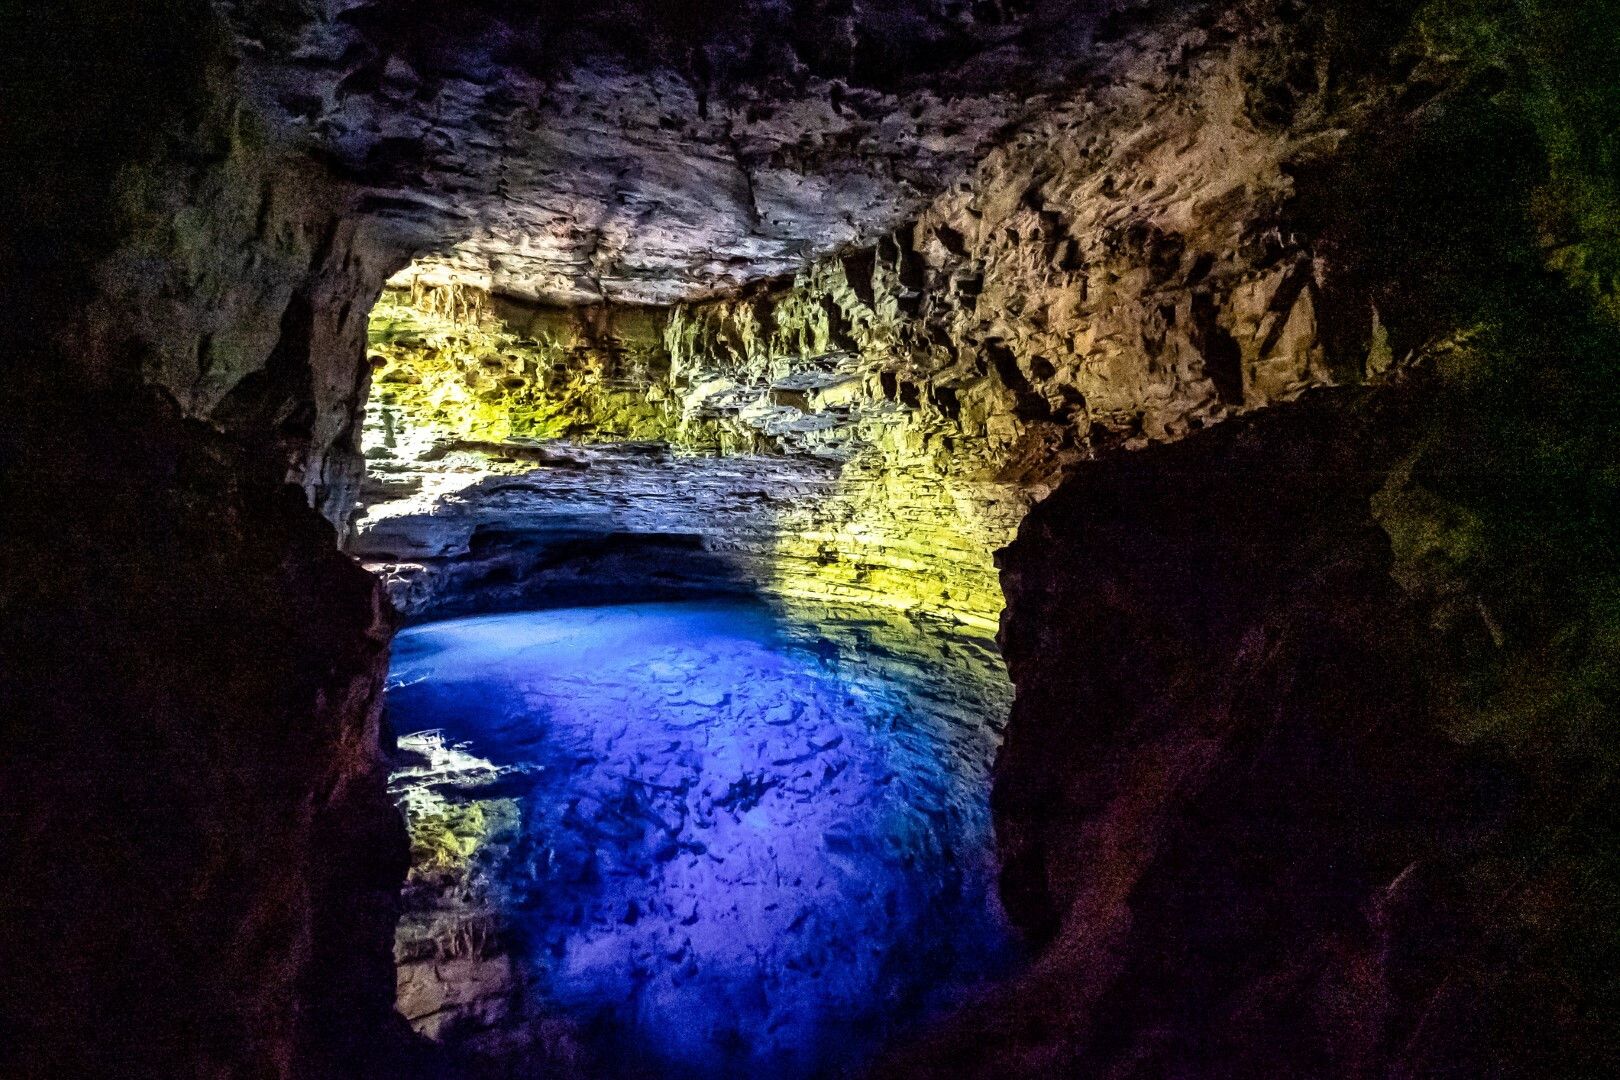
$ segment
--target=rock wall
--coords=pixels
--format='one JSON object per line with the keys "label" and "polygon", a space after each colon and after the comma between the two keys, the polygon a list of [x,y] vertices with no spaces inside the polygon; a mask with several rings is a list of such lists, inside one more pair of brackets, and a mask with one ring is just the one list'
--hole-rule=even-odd
{"label": "rock wall", "polygon": [[1602,375],[1619,346],[1609,290],[1575,267],[1612,263],[1613,226],[1545,210],[1554,193],[1613,191],[1590,167],[1612,151],[1612,129],[1566,94],[1579,76],[1543,65],[1615,57],[1619,41],[1593,46],[1588,23],[1540,12],[1520,22],[1472,8],[1426,6],[1406,28],[1407,92],[1372,111],[1379,123],[1347,131],[1333,152],[1299,164],[1285,209],[1333,283],[1314,308],[1332,373],[1336,328],[1376,304],[1368,356],[1402,360],[1373,390],[1325,390],[1166,444],[1077,464],[1003,555],[1003,648],[1018,690],[994,789],[1006,902],[1042,949],[1032,973],[885,1070],[892,1075],[1542,1076],[1604,1074],[1620,1062],[1613,1026],[1613,776],[1615,491],[1605,449],[1620,403]]}
{"label": "rock wall", "polygon": [[[1602,743],[1612,705],[1613,494],[1601,447],[1615,404],[1601,372],[1613,349],[1610,227],[1601,116],[1583,118],[1548,55],[1602,56],[1559,16],[1493,26],[1488,12],[1391,4],[1384,34],[1350,26],[1331,10],[1290,19],[1254,5],[1141,25],[1084,93],[1016,135],[965,183],[876,247],[819,263],[789,282],[671,311],[666,332],[677,443],[690,450],[828,460],[840,473],[782,536],[770,588],[993,620],[1001,605],[988,558],[1043,496],[1006,558],[1005,645],[1020,692],[997,784],[1007,900],[1044,953],[1033,975],[892,1070],[937,1075],[1403,1075],[1604,1071],[1616,1056],[1604,1022],[1606,932],[1615,910],[1602,808],[1613,759]],[[1290,401],[1330,385],[1379,387]]]}
{"label": "rock wall", "polygon": [[[588,371],[632,338],[671,395],[651,413],[689,450],[766,451],[838,468],[836,488],[784,517],[771,587],[989,623],[1001,606],[989,554],[1045,494],[1008,559],[1006,643],[1021,694],[997,784],[1010,901],[1046,952],[1033,980],[959,1024],[947,1072],[1294,1074],[1612,1073],[1612,935],[1614,608],[1615,105],[1615,19],[1601,0],[1525,5],[1397,0],[1357,6],[1257,0],[1237,5],[1111,5],[1076,21],[1061,3],[1030,24],[1006,5],[931,5],[896,42],[968,41],[970,108],[934,109],[944,53],[883,91],[871,34],[738,109],[812,103],[814,146],[756,133],[765,170],[737,169],[722,218],[759,210],[756,176],[775,175],[779,223],[746,220],[737,250],[678,251],[668,264],[616,240],[602,267],[577,250],[631,227],[577,228],[620,171],[573,192],[525,178],[562,241],[539,269],[643,299],[662,268],[741,279],[784,260],[828,204],[793,213],[797,161],[842,184],[853,162],[899,161],[843,236],[867,237],[921,197],[901,173],[976,156],[1035,77],[1017,35],[1065,25],[1098,60],[908,227],[762,291],[672,312],[659,345],[610,313],[518,332]],[[375,693],[388,629],[374,585],[328,546],[357,491],[365,315],[387,276],[428,233],[488,224],[452,213],[458,192],[498,202],[505,129],[583,105],[601,128],[613,77],[550,101],[502,20],[272,5],[172,1],[120,12],[69,1],[16,20],[7,59],[5,283],[4,531],[5,846],[19,866],[3,903],[5,1070],[14,1075],[365,1075],[397,1045],[388,946],[402,835],[383,798]],[[1243,417],[1325,383],[1351,384],[1416,365],[1435,370],[1433,397],[1339,398]],[[512,366],[501,330],[480,356],[470,393],[568,388]],[[900,99],[923,106],[901,152],[863,144]],[[798,43],[871,24],[862,16],[796,25]],[[706,125],[698,71],[668,89]],[[506,218],[481,231],[481,254],[511,255]],[[692,39],[671,29],[651,50],[661,71]],[[732,70],[716,89],[770,85]],[[928,1047],[896,1068],[930,1069]],[[1025,81],[990,78],[1000,58]]]}
{"label": "rock wall", "polygon": [[1330,153],[1393,89],[1356,85],[1287,88],[1283,105],[1265,96],[1257,74],[1287,64],[1306,65],[1293,29],[1243,9],[1193,11],[1124,31],[1085,89],[1024,125],[963,181],[878,245],[818,264],[787,284],[736,299],[677,307],[668,330],[675,378],[686,390],[688,415],[712,416],[723,432],[764,433],[772,445],[846,461],[838,494],[817,509],[815,526],[786,542],[790,551],[822,555],[815,578],[784,587],[902,601],[982,623],[1002,609],[990,554],[1009,541],[1027,508],[1050,491],[1065,466],[1101,454],[1172,440],[1239,413],[1290,399],[1309,386],[1361,382],[1392,365],[1389,338],[1369,297],[1349,295],[1288,210],[1303,163]]}
{"label": "rock wall", "polygon": [[[466,451],[451,452],[414,477],[434,486],[422,492],[430,501],[395,499],[371,509],[350,546],[355,555],[382,577],[395,608],[410,621],[472,613],[725,594],[761,594],[780,573],[779,541],[836,485],[835,471],[783,458],[677,457],[662,446],[547,447],[513,444],[505,461]],[[436,471],[440,467],[465,470],[459,474]]]}
{"label": "rock wall", "polygon": [[[350,549],[388,576],[392,597],[409,616],[475,606],[499,604],[481,578],[528,581],[543,561],[557,572],[557,542],[582,540],[581,518],[616,506],[613,532],[698,540],[708,568],[686,567],[696,586],[740,587],[804,601],[876,605],[993,629],[1000,604],[988,553],[1012,529],[1025,498],[1017,484],[971,475],[950,481],[927,463],[948,453],[917,434],[926,422],[884,385],[877,356],[826,352],[827,336],[810,328],[791,341],[761,343],[774,351],[754,358],[717,351],[681,337],[692,326],[679,311],[605,308],[565,314],[463,288],[418,286],[410,296],[392,291],[371,324],[376,393],[367,414],[369,476]],[[562,441],[581,449],[595,443],[654,443],[625,452],[562,449]],[[526,474],[526,480],[484,483],[483,476]],[[902,457],[918,467],[893,468]]]}
{"label": "rock wall", "polygon": [[[57,390],[69,382],[95,392],[124,392],[135,382],[173,400],[181,415],[199,419],[252,448],[254,456],[304,490],[310,502],[334,523],[346,518],[361,479],[358,416],[367,392],[364,345],[368,311],[387,277],[407,260],[387,228],[356,214],[360,195],[279,133],[250,102],[224,22],[204,3],[160,4],[176,25],[172,41],[137,12],[99,28],[74,6],[41,23],[34,42],[45,52],[71,32],[87,35],[83,57],[55,75],[33,59],[17,72],[22,104],[13,130],[18,158],[43,164],[36,181],[16,184],[23,219],[6,239],[18,276],[22,343],[34,351],[67,341],[54,368],[20,366],[19,394]],[[68,78],[81,78],[87,97],[106,102],[131,91],[120,78],[148,80],[108,117],[88,121],[57,93]],[[133,56],[106,42],[120,33],[131,34]]]}
{"label": "rock wall", "polygon": [[[1391,367],[1411,342],[1392,336],[1375,302],[1320,251],[1321,225],[1307,231],[1296,208],[1300,175],[1374,120],[1413,111],[1396,86],[1347,69],[1337,39],[1319,40],[1262,4],[1227,11],[1199,8],[1122,27],[1083,89],[1048,106],[910,224],[875,245],[816,263],[792,278],[726,299],[634,313],[639,327],[662,320],[665,350],[645,349],[627,382],[603,383],[593,360],[571,368],[558,391],[539,395],[530,385],[569,342],[523,336],[535,316],[507,303],[506,354],[465,347],[448,397],[461,399],[460,433],[659,438],[685,453],[778,455],[835,463],[838,485],[783,517],[763,585],[783,597],[896,607],[990,629],[1003,607],[991,554],[1010,540],[1026,509],[1050,491],[1066,464],[1172,439],[1319,385],[1361,382]],[[1452,65],[1437,60],[1413,79],[1419,104],[1456,75]],[[431,428],[413,392],[398,391],[400,428]],[[382,379],[409,378],[425,363],[418,352],[386,368]],[[1297,69],[1297,84],[1273,85],[1274,71]],[[625,393],[646,403],[629,423]],[[417,307],[447,306],[419,288]]]}
{"label": "rock wall", "polygon": [[[1434,422],[1442,388],[1389,387],[1371,397],[1332,391],[1177,442],[1085,466],[1030,516],[1003,558],[1009,609],[1001,641],[1018,691],[994,786],[1005,902],[1042,948],[1034,969],[921,1053],[892,1062],[889,1075],[1370,1076],[1602,1074],[1617,1061],[1605,957],[1615,908],[1607,785],[1613,753],[1601,737],[1613,707],[1601,689],[1614,672],[1605,584],[1550,595],[1540,569],[1513,585],[1477,576],[1505,518],[1452,501],[1481,464],[1479,443],[1456,458],[1455,429]],[[1613,560],[1565,546],[1563,556],[1607,581]],[[1482,546],[1455,562],[1462,535]]]}
{"label": "rock wall", "polygon": [[7,489],[53,495],[59,514],[7,516],[3,695],[8,721],[6,847],[19,867],[0,907],[11,935],[3,979],[7,1074],[15,1076],[365,1075],[405,1039],[391,1014],[391,944],[397,885],[404,871],[403,827],[382,794],[380,692],[393,620],[370,577],[335,550],[331,528],[304,505],[296,489],[253,477],[258,465],[240,447],[169,410],[125,397],[96,400],[76,396],[73,415],[92,429],[66,432],[46,401],[5,425]]}
{"label": "rock wall", "polygon": [[290,135],[372,189],[367,209],[431,252],[435,279],[459,277],[499,292],[555,303],[657,303],[722,293],[763,276],[794,272],[809,257],[872,241],[965,171],[1014,123],[1085,67],[1114,17],[1153,8],[1163,0],[985,0],[895,0],[889,3],[701,3],[674,8],[659,0],[495,7],[473,0],[393,8],[350,0],[272,6],[223,1],[241,38],[248,76],[266,110]]}
{"label": "rock wall", "polygon": [[632,307],[548,308],[512,301],[459,285],[431,287],[414,278],[406,288],[389,289],[372,313],[369,336],[374,392],[368,402],[367,422],[373,448],[397,450],[400,435],[417,439],[423,449],[445,442],[494,443],[511,438],[593,441],[669,441],[675,434],[679,416],[668,393],[668,356],[662,342],[663,311]]}
{"label": "rock wall", "polygon": [[1046,950],[1003,1041],[1035,1076],[1057,1073],[1037,1060],[1062,1060],[1067,1070],[1138,1075],[1425,1075],[1421,1024],[1474,917],[1456,862],[1497,822],[1511,796],[1482,766],[1473,774],[1425,713],[1420,622],[1391,579],[1387,540],[1370,519],[1369,500],[1412,436],[1405,416],[1343,396],[1317,398],[1163,447],[1084,468],[1030,518],[1005,560],[1010,612],[1002,642],[1019,692],[995,787],[1005,898]]}
{"label": "rock wall", "polygon": [[227,35],[207,4],[64,4],[17,16],[6,49],[4,288],[6,377],[0,396],[4,514],[0,696],[8,726],[1,842],[14,866],[0,910],[8,931],[0,965],[0,1071],[17,1077],[360,1076],[381,1068],[410,1037],[392,1014],[391,924],[405,859],[403,829],[385,794],[378,709],[392,619],[373,580],[336,551],[330,520],[342,520],[358,486],[357,405],[365,391],[365,309],[397,258],[350,216],[347,191],[298,150],[278,143],[245,100]]}

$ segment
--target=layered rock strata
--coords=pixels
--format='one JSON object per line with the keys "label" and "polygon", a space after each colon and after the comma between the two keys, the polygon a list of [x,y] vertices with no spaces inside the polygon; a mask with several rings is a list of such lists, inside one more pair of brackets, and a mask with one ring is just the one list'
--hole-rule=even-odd
{"label": "layered rock strata", "polygon": [[[377,392],[368,413],[370,477],[350,549],[388,574],[395,598],[411,616],[458,602],[451,578],[468,588],[489,575],[543,591],[550,587],[529,571],[560,560],[542,553],[601,534],[666,545],[660,557],[672,582],[684,575],[809,601],[872,604],[992,629],[1000,606],[988,553],[1008,536],[1028,496],[1016,484],[990,476],[947,477],[934,465],[941,452],[917,432],[926,422],[890,391],[872,356],[825,353],[826,335],[809,326],[777,355],[753,360],[700,351],[678,341],[687,324],[668,311],[559,316],[470,291],[418,289],[410,305],[397,293],[372,330]],[[595,337],[577,330],[592,317],[606,329]],[[688,570],[673,546],[694,545]],[[578,335],[548,336],[559,319]],[[654,589],[656,574],[632,575]],[[512,480],[481,482],[489,474],[511,475]],[[596,361],[573,362],[582,351]]]}
{"label": "layered rock strata", "polygon": [[[474,612],[727,593],[771,593],[784,578],[813,577],[816,567],[795,567],[789,539],[809,525],[813,510],[836,486],[836,473],[828,467],[767,457],[676,457],[663,445],[560,446],[513,442],[485,451],[453,451],[412,475],[426,478],[423,498],[378,503],[362,521],[350,551],[381,576],[396,608],[410,620]],[[467,485],[433,498],[448,471],[460,467]]]}
{"label": "layered rock strata", "polygon": [[430,8],[345,0],[294,8],[225,2],[257,104],[281,131],[368,188],[368,209],[408,246],[434,249],[427,280],[465,279],[493,290],[549,303],[662,303],[725,291],[765,276],[794,272],[812,257],[876,239],[966,170],[1015,122],[1082,70],[1114,24],[1154,5],[1136,0],[842,3],[667,4],[640,0],[519,7],[458,1]]}
{"label": "layered rock strata", "polygon": [[[991,480],[1009,507],[1000,536],[1051,486],[1007,556],[1005,646],[1020,689],[996,795],[1009,905],[1044,953],[1035,971],[919,1052],[895,1057],[895,1074],[1326,1075],[1601,1072],[1616,1059],[1605,1025],[1604,927],[1615,913],[1604,801],[1613,764],[1602,735],[1613,709],[1613,491],[1601,446],[1616,407],[1600,373],[1614,346],[1611,288],[1590,267],[1613,265],[1604,184],[1571,145],[1602,146],[1541,60],[1507,76],[1474,35],[1509,32],[1489,21],[1424,9],[1404,36],[1369,41],[1326,18],[1251,25],[1243,12],[1148,25],[1128,39],[1135,59],[989,157],[974,178],[875,249],[817,264],[788,285],[672,311],[665,337],[690,445],[838,462],[829,561],[881,567],[859,544],[920,516],[883,491],[890,480],[938,513],[951,482]],[[1590,49],[1539,23],[1531,33],[1585,57]],[[1379,385],[1288,404],[1323,383]]]}
{"label": "layered rock strata", "polygon": [[[1287,90],[1295,123],[1279,123],[1276,101],[1255,96],[1254,77],[1296,45],[1293,29],[1200,10],[1126,30],[1085,91],[1052,104],[908,225],[872,246],[814,264],[790,280],[730,298],[675,307],[561,316],[406,276],[413,302],[377,333],[385,427],[441,430],[462,441],[510,435],[653,439],[689,453],[778,455],[837,463],[837,487],[784,519],[779,592],[881,603],[990,628],[1002,608],[990,554],[1010,540],[1026,509],[1050,490],[1065,465],[1108,451],[1165,441],[1322,384],[1363,381],[1390,367],[1406,340],[1393,340],[1375,304],[1319,255],[1297,221],[1298,174],[1393,100],[1390,91],[1367,83]],[[437,326],[448,347],[430,356],[389,327],[444,318]]]}

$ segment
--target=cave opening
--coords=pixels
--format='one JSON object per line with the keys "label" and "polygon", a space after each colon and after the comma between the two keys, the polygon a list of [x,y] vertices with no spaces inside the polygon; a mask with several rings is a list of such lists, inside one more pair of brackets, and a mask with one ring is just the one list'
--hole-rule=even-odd
{"label": "cave opening", "polygon": [[922,402],[894,402],[882,377],[857,378],[812,327],[755,373],[725,348],[679,341],[696,313],[679,309],[546,307],[439,277],[429,264],[410,267],[392,281],[371,316],[364,482],[347,547],[383,580],[407,624],[395,638],[385,706],[396,741],[389,792],[406,817],[411,857],[395,944],[399,1011],[418,1033],[472,1067],[602,1077],[840,1076],[923,1030],[1019,967],[1021,948],[997,896],[989,775],[1012,693],[984,608],[985,536],[920,533],[893,502],[892,454],[815,439],[866,408],[902,418]]}

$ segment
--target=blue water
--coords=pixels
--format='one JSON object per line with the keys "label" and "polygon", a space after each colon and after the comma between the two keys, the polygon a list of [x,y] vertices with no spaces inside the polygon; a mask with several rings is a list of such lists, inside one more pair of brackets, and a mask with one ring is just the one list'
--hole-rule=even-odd
{"label": "blue water", "polygon": [[987,796],[996,735],[929,664],[865,663],[804,625],[784,625],[763,605],[726,601],[574,609],[454,620],[406,630],[397,638],[387,704],[396,734],[432,729],[492,770],[469,789],[465,777],[437,788],[451,800],[501,797],[517,807],[515,834],[474,855],[482,901],[497,907],[535,1008],[567,1025],[594,1076],[795,1078],[844,1074],[970,994],[1011,962],[1011,938],[995,899]]}

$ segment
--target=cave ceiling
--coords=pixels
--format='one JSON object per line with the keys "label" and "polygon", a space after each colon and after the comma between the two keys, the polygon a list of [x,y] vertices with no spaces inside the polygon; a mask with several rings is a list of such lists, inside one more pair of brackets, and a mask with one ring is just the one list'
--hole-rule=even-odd
{"label": "cave ceiling", "polygon": [[361,208],[419,260],[416,272],[547,303],[667,303],[721,293],[756,280],[787,274],[836,249],[874,241],[963,175],[1004,134],[1077,74],[1137,4],[1124,0],[761,0],[749,4],[708,0],[539,0],[530,3],[405,0],[282,0],[268,4],[243,1],[229,8],[249,86],[272,124],[358,185]]}

